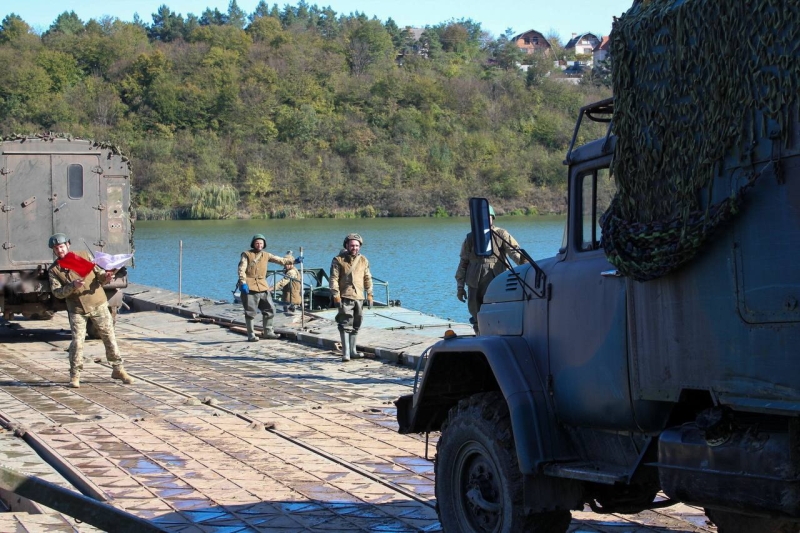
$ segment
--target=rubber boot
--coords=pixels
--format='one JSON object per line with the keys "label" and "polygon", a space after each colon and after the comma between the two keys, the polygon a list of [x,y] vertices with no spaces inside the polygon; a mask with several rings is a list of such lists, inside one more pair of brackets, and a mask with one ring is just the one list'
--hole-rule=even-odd
{"label": "rubber boot", "polygon": [[72,388],[80,388],[80,374],[78,373],[71,373],[70,378],[69,387]]}
{"label": "rubber boot", "polygon": [[265,316],[263,319],[263,326],[262,339],[279,339],[280,337],[279,335],[275,334],[273,326],[273,319]]}
{"label": "rubber boot", "polygon": [[351,355],[350,353],[349,338],[348,334],[343,330],[340,330],[340,334],[342,354],[342,362],[350,361]]}
{"label": "rubber boot", "polygon": [[121,380],[125,384],[130,384],[134,383],[134,379],[127,373],[122,365],[118,365],[120,366],[113,367],[111,375],[112,379],[116,379]]}
{"label": "rubber boot", "polygon": [[364,358],[363,352],[358,352],[356,347],[357,333],[350,333],[349,335],[350,355],[352,359]]}
{"label": "rubber boot", "polygon": [[251,342],[257,342],[258,340],[254,332],[253,318],[245,317],[246,323],[248,339],[247,340]]}

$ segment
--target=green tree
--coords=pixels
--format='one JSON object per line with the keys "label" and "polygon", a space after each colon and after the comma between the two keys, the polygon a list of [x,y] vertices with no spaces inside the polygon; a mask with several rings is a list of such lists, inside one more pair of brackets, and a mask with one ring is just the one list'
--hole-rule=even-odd
{"label": "green tree", "polygon": [[84,24],[74,11],[65,12],[59,15],[44,34],[44,38],[54,34],[72,35],[76,35],[84,31]]}
{"label": "green tree", "polygon": [[10,43],[19,39],[31,33],[31,28],[28,24],[24,22],[22,18],[14,13],[11,13],[5,17],[0,24],[0,44]]}
{"label": "green tree", "polygon": [[228,7],[227,18],[227,24],[239,29],[244,29],[247,21],[247,15],[237,4],[236,0],[231,0]]}
{"label": "green tree", "polygon": [[165,42],[171,42],[184,36],[185,28],[184,21],[181,15],[171,11],[167,5],[163,4],[159,8],[157,12],[152,14],[153,23],[147,29],[149,39]]}
{"label": "green tree", "polygon": [[379,21],[373,19],[357,24],[348,37],[348,60],[353,75],[362,75],[373,65],[379,65],[385,68],[388,62],[393,58],[394,50],[390,35]]}

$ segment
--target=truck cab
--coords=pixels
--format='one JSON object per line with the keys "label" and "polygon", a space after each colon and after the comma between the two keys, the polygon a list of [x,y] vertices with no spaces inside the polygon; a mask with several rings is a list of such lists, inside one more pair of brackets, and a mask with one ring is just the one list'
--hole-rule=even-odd
{"label": "truck cab", "polygon": [[[431,348],[413,394],[397,399],[397,416],[400,433],[440,431],[436,459],[436,497],[444,531],[523,531],[566,532],[571,511],[588,505],[596,512],[634,513],[681,502],[704,507],[721,533],[799,531],[800,503],[796,497],[800,460],[794,445],[800,435],[800,368],[793,361],[800,339],[800,313],[795,305],[800,291],[800,276],[793,264],[800,241],[794,206],[800,194],[800,143],[782,147],[780,165],[774,164],[775,140],[763,139],[745,164],[737,152],[724,160],[702,207],[708,209],[748,186],[746,204],[733,223],[719,230],[689,263],[654,279],[640,282],[610,262],[607,212],[616,192],[612,161],[617,140],[610,134],[567,152],[569,211],[563,245],[553,257],[510,268],[491,283],[478,317],[480,337],[448,337]],[[488,201],[471,199],[474,248],[489,250]],[[572,145],[583,119],[610,121],[614,111],[612,99],[582,108]]]}

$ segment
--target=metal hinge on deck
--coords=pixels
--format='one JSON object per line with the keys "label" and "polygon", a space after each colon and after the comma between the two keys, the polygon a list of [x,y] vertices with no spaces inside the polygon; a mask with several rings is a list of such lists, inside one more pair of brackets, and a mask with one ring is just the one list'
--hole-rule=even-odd
{"label": "metal hinge on deck", "polygon": [[102,211],[106,209],[106,206],[103,204],[99,204],[99,205],[92,207],[95,209],[99,211]]}
{"label": "metal hinge on deck", "polygon": [[15,247],[14,243],[6,242],[4,243],[3,244],[3,249],[10,249]]}
{"label": "metal hinge on deck", "polygon": [[0,174],[5,175],[11,174],[13,171],[7,168],[3,167],[4,168],[0,169]]}

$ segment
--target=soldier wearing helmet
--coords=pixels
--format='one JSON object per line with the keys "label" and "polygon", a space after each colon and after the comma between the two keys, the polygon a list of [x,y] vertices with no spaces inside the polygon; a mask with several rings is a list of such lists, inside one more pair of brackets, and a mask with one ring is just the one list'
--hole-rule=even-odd
{"label": "soldier wearing helmet", "polygon": [[457,283],[457,296],[460,301],[467,301],[470,315],[470,321],[477,335],[479,332],[477,318],[485,294],[491,281],[498,275],[508,268],[508,256],[518,265],[527,262],[519,251],[518,243],[509,232],[494,225],[495,215],[493,207],[489,206],[489,216],[492,232],[492,247],[494,254],[488,257],[479,256],[474,253],[473,241],[471,232],[467,234],[461,246],[460,261],[455,276]]}
{"label": "soldier wearing helmet", "polygon": [[51,290],[55,297],[65,300],[72,334],[72,342],[69,349],[70,377],[70,388],[80,388],[80,375],[83,368],[83,347],[88,320],[92,321],[104,344],[107,360],[112,366],[112,379],[118,379],[128,385],[135,381],[124,369],[115,336],[113,316],[109,310],[107,298],[102,285],[112,280],[116,271],[106,271],[92,262],[88,252],[70,252],[70,239],[64,233],[56,233],[49,238],[48,244],[57,258],[49,268],[48,273]]}
{"label": "soldier wearing helmet", "polygon": [[273,300],[270,293],[271,289],[266,279],[268,263],[270,262],[282,265],[292,264],[293,258],[276,256],[266,251],[266,238],[261,234],[255,234],[251,240],[251,249],[242,252],[238,266],[238,277],[242,302],[244,307],[248,338],[248,341],[254,342],[258,340],[254,332],[253,322],[257,312],[261,310],[263,325],[262,338],[269,339],[276,339],[280,337],[274,332],[273,321],[275,313]]}
{"label": "soldier wearing helmet", "polygon": [[335,318],[339,328],[342,350],[342,361],[348,361],[352,358],[364,357],[356,349],[357,335],[363,320],[363,306],[366,293],[367,306],[372,307],[373,299],[372,278],[369,263],[366,257],[360,254],[360,250],[363,243],[362,237],[356,233],[351,233],[346,236],[343,242],[343,250],[333,258],[330,269],[329,284],[333,301],[338,307],[338,312]]}
{"label": "soldier wearing helmet", "polygon": [[284,257],[292,260],[292,263],[284,265],[284,278],[275,285],[275,290],[282,290],[282,296],[284,312],[293,313],[298,305],[300,307],[302,300],[302,286],[300,273],[293,263],[294,259],[291,249]]}

